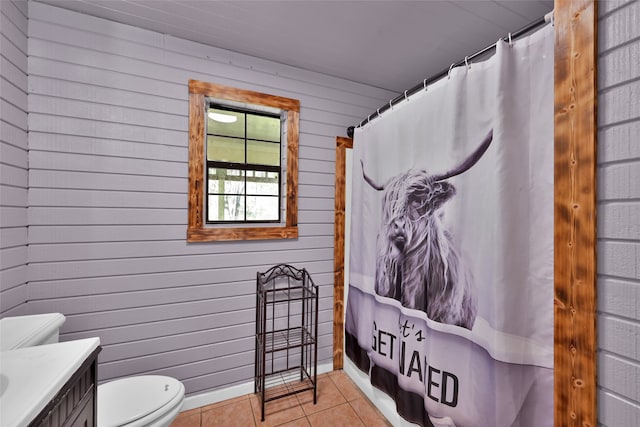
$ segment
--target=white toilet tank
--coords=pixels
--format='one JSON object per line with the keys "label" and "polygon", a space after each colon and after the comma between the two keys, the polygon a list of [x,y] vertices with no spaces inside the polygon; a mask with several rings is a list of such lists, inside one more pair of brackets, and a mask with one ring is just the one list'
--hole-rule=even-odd
{"label": "white toilet tank", "polygon": [[59,313],[49,313],[33,315],[0,318],[0,351],[9,350],[45,344],[49,344],[58,342],[59,334],[59,329],[65,320],[65,316]]}

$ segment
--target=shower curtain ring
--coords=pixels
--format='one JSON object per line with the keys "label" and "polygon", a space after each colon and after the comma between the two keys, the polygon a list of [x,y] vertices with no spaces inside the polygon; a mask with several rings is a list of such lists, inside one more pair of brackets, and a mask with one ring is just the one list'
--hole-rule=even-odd
{"label": "shower curtain ring", "polygon": [[427,79],[424,79],[423,82],[424,90],[427,91]]}
{"label": "shower curtain ring", "polygon": [[509,47],[513,47],[512,37],[511,33],[508,33],[508,39]]}
{"label": "shower curtain ring", "polygon": [[456,63],[452,63],[450,67],[449,68],[448,75],[448,79],[452,78],[451,77],[451,72],[455,64]]}
{"label": "shower curtain ring", "polygon": [[380,108],[377,108],[377,116],[380,117],[381,117],[380,110]]}
{"label": "shower curtain ring", "polygon": [[465,56],[465,59],[464,59],[466,67],[468,68],[466,69],[470,69],[471,67],[469,63],[468,62],[468,56]]}
{"label": "shower curtain ring", "polygon": [[390,100],[389,103],[389,109],[392,110],[393,110],[392,100]]}
{"label": "shower curtain ring", "polygon": [[405,101],[408,101],[407,90],[406,91],[405,89],[404,94]]}

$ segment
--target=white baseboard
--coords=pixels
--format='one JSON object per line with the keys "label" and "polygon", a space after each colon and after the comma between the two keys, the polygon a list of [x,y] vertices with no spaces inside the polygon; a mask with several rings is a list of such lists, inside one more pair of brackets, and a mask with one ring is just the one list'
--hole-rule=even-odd
{"label": "white baseboard", "polygon": [[[204,406],[252,393],[254,392],[254,381],[244,383],[218,390],[211,391],[193,395],[186,397],[182,408],[182,412]],[[333,362],[318,365],[317,370],[318,375],[333,371]]]}

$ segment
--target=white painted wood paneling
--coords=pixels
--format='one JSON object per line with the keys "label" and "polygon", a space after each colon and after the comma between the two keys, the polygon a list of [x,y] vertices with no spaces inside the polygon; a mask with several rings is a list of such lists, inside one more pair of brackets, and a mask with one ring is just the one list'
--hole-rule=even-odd
{"label": "white painted wood paneling", "polygon": [[603,427],[636,427],[640,418],[640,347],[638,341],[640,334],[640,145],[640,60],[640,2],[636,0],[599,1],[598,120],[599,124],[598,145],[598,349],[598,424]]}
{"label": "white painted wood paneling", "polygon": [[[47,3],[190,40],[298,67],[401,92],[425,77],[441,71],[442,67],[492,43],[496,40],[549,12],[553,7],[552,0],[534,0],[520,1],[506,0],[415,2],[258,2],[174,0],[164,1],[133,0],[119,1],[39,0]],[[227,58],[242,67],[251,65],[256,69],[265,69],[259,61],[248,61],[241,56],[218,53],[211,56]],[[143,41],[153,47],[159,47],[158,39],[146,37]],[[289,74],[284,66],[277,71],[283,76],[297,78],[295,72]],[[103,25],[97,24],[96,32],[103,34]],[[358,31],[353,31],[354,18],[358,20]],[[83,28],[91,31],[90,20]],[[403,25],[389,25],[397,22]]]}
{"label": "white painted wood paneling", "polygon": [[[187,255],[222,254],[247,254],[247,245],[242,242],[230,242],[225,245],[218,245],[210,248],[205,245],[187,245],[182,236],[175,240],[166,240],[164,244],[160,245],[156,242],[136,241],[124,242],[70,243],[37,245],[30,249],[30,262],[34,263],[41,262],[91,260],[139,257],[154,257],[169,256],[179,253]],[[333,236],[304,236],[295,241],[283,241],[278,250],[324,249],[333,247]],[[266,241],[260,241],[249,248],[257,253],[268,250],[273,249],[273,243]]]}
{"label": "white painted wood paneling", "polygon": [[0,118],[0,316],[23,314],[25,308],[27,275],[27,198],[28,190],[27,85],[27,62],[28,30],[27,5],[26,1],[0,1],[0,109],[1,113]]}
{"label": "white painted wood paneling", "polygon": [[[383,90],[72,12],[32,1],[29,12],[28,75],[29,144],[28,195],[29,255],[27,305],[30,312],[60,311],[68,318],[62,329],[62,341],[98,335],[102,341],[100,380],[151,372],[175,376],[184,381],[188,394],[214,390],[253,380],[255,274],[281,262],[307,268],[320,289],[319,364],[330,363],[332,357],[335,136],[347,134],[345,129],[396,95]],[[300,99],[299,238],[294,240],[187,244],[188,79],[196,79]],[[27,124],[26,117],[11,116],[12,120]]]}
{"label": "white painted wood paneling", "polygon": [[600,18],[600,25],[598,29],[598,35],[599,51],[605,53],[610,50],[619,48],[620,46],[640,37],[640,3],[636,1],[618,2],[618,8],[603,14]]}

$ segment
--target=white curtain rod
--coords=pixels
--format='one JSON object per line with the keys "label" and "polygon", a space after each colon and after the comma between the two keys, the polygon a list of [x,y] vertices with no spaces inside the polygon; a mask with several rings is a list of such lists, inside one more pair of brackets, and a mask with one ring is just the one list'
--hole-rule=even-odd
{"label": "white curtain rod", "polygon": [[[424,89],[429,85],[448,75],[453,68],[463,65],[467,65],[472,60],[491,51],[497,47],[495,43],[453,64],[448,68],[426,79],[421,83],[404,92],[391,100],[380,108],[364,119],[355,126],[351,126],[347,128],[347,135],[351,138],[353,138],[355,128],[360,127],[368,123],[383,112],[414,94]],[[511,42],[515,39],[523,36],[535,29],[550,22],[553,24],[553,10],[544,16],[520,29],[513,33],[509,33],[506,37],[500,39],[504,41]]]}

